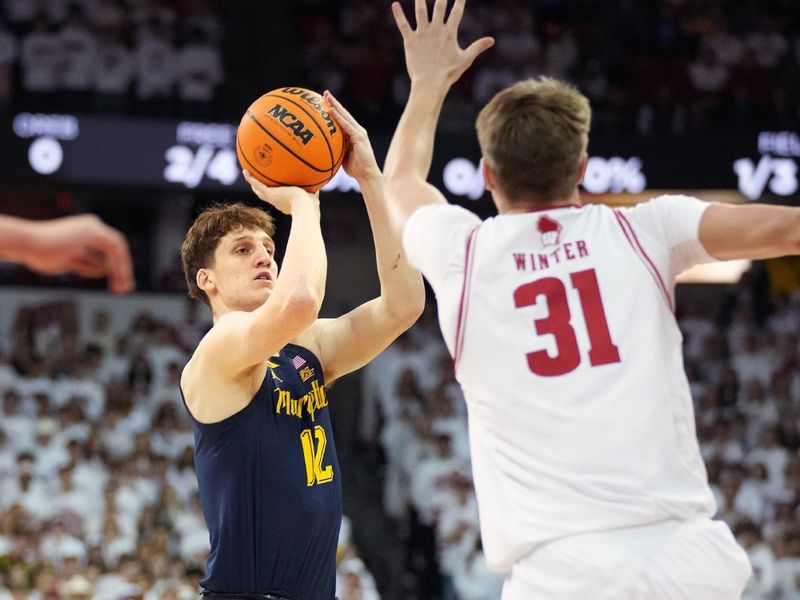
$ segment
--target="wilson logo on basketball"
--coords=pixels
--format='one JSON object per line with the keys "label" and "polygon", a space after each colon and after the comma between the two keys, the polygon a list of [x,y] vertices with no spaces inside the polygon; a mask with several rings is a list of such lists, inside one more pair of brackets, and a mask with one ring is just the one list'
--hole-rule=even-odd
{"label": "wilson logo on basketball", "polygon": [[295,115],[279,104],[275,104],[272,108],[267,111],[267,116],[271,116],[281,123],[285,127],[293,132],[295,136],[299,138],[305,146],[312,140],[314,136],[313,132],[305,126],[305,124]]}
{"label": "wilson logo on basketball", "polygon": [[289,87],[291,88],[283,88],[282,92],[293,95],[299,95],[299,97],[309,103],[312,107],[318,111],[324,120],[328,129],[330,135],[334,135],[337,130],[335,123],[323,106],[322,99],[319,95],[315,94],[303,89]]}

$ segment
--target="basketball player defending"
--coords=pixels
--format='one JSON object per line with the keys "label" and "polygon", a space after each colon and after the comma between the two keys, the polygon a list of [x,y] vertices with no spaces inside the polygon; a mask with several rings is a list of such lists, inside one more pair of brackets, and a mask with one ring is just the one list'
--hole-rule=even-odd
{"label": "basketball player defending", "polygon": [[191,295],[209,303],[215,324],[200,343],[182,373],[181,388],[194,423],[195,461],[201,500],[210,535],[211,551],[202,583],[204,598],[249,599],[333,600],[335,592],[335,561],[341,514],[341,480],[329,413],[325,385],[365,364],[416,321],[424,305],[424,290],[420,273],[410,268],[401,254],[399,238],[392,236],[382,190],[382,178],[365,131],[339,106],[332,111],[348,138],[350,147],[343,167],[361,186],[373,230],[381,295],[336,319],[317,319],[326,280],[326,257],[321,233],[318,197],[297,188],[268,188],[245,174],[256,195],[293,219],[280,273],[274,255],[272,220],[263,211],[238,204],[213,207],[200,214],[190,229],[182,246],[182,261]]}
{"label": "basketball player defending", "polygon": [[423,272],[436,293],[440,325],[468,404],[471,451],[485,553],[491,567],[507,574],[502,600],[559,599],[668,599],[715,600],[739,598],[751,570],[746,556],[724,523],[711,520],[715,507],[696,439],[692,402],[682,362],[681,337],[673,312],[675,275],[694,264],[720,259],[759,259],[800,252],[800,209],[760,205],[734,206],[710,204],[685,196],[663,196],[629,209],[614,210],[602,205],[581,206],[578,187],[586,167],[590,110],[588,102],[576,89],[554,80],[523,81],[496,94],[476,119],[483,175],[500,215],[483,221],[465,209],[448,205],[441,193],[426,183],[437,121],[448,89],[493,40],[483,38],[462,51],[456,38],[465,0],[456,0],[446,19],[447,0],[436,0],[430,18],[424,0],[416,0],[416,28],[412,28],[397,2],[392,7],[403,40],[412,89],[390,147],[385,167],[386,191],[409,261]]}

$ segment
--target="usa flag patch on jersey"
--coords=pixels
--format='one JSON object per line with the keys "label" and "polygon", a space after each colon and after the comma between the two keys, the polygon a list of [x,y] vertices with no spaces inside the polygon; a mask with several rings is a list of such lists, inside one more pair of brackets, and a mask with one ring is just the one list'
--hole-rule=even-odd
{"label": "usa flag patch on jersey", "polygon": [[297,370],[301,369],[305,364],[306,366],[306,360],[301,357],[302,356],[296,355],[292,360],[293,365]]}

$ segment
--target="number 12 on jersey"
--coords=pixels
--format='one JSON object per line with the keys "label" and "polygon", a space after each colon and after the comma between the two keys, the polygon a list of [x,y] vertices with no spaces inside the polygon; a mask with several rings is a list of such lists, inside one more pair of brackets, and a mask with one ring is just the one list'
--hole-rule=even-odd
{"label": "number 12 on jersey", "polygon": [[[576,369],[582,363],[575,331],[571,323],[571,315],[565,283],[554,277],[546,277],[518,287],[514,292],[514,301],[517,308],[535,305],[540,295],[545,297],[548,313],[545,317],[533,320],[538,335],[552,334],[556,342],[557,354],[551,357],[545,349],[527,353],[528,366],[533,373],[542,376],[557,376],[566,374]],[[595,270],[590,269],[570,274],[571,286],[577,290],[590,343],[589,360],[592,367],[621,362],[618,348],[612,341],[600,292]]]}
{"label": "number 12 on jersey", "polygon": [[329,482],[333,480],[333,470],[332,465],[322,466],[327,440],[324,428],[320,426],[315,426],[312,433],[312,429],[303,429],[300,435],[307,478],[307,486]]}

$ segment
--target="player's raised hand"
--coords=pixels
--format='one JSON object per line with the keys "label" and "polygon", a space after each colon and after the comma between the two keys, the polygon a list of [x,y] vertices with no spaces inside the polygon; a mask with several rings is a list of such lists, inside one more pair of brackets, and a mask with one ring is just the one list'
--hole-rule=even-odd
{"label": "player's raised hand", "polygon": [[399,2],[393,2],[392,9],[395,20],[403,38],[407,69],[412,82],[445,84],[449,87],[464,73],[479,55],[494,44],[494,39],[486,36],[474,42],[463,50],[458,44],[458,30],[463,14],[466,0],[455,0],[447,18],[445,16],[448,0],[435,0],[432,14],[429,19],[426,0],[415,0],[415,9],[416,29],[412,29]]}
{"label": "player's raised hand", "polygon": [[269,187],[255,178],[246,169],[241,172],[254,193],[258,198],[272,206],[282,213],[288,215],[292,214],[293,202],[312,201],[317,207],[319,203],[318,193],[314,193],[308,192],[301,188],[289,186],[277,187]]}
{"label": "player's raised hand", "polygon": [[324,96],[329,103],[332,115],[344,132],[347,145],[346,152],[343,162],[343,167],[348,174],[357,180],[372,175],[381,175],[367,132],[329,91],[325,91]]}

